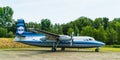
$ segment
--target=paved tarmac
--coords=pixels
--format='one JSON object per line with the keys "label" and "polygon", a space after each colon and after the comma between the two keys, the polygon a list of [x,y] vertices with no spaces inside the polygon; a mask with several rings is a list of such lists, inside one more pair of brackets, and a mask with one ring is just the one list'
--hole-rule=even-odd
{"label": "paved tarmac", "polygon": [[60,50],[56,52],[51,52],[50,49],[34,49],[30,48],[32,49],[22,49],[24,50],[20,49],[21,50],[17,49],[17,50],[12,49],[8,50],[10,49],[6,50],[8,49],[3,49],[1,50],[0,48],[0,60],[120,60],[120,52],[112,52],[108,51],[110,52],[105,51],[105,52],[103,51],[97,52],[85,50],[79,50],[81,51],[75,50],[71,50],[67,49],[66,51],[60,51]]}

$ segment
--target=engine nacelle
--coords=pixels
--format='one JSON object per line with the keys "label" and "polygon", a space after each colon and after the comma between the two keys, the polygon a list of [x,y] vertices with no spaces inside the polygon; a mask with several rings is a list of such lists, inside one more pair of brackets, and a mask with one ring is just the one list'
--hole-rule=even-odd
{"label": "engine nacelle", "polygon": [[63,41],[67,41],[71,40],[71,37],[66,35],[60,35],[59,40]]}
{"label": "engine nacelle", "polygon": [[39,38],[41,39],[39,40],[46,41],[47,37],[46,39],[46,36],[43,36]]}

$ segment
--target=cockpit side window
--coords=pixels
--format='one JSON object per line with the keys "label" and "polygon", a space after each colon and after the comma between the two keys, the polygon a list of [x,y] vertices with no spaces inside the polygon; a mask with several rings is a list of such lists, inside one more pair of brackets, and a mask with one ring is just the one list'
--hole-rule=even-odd
{"label": "cockpit side window", "polygon": [[94,40],[89,38],[90,42],[91,41]]}

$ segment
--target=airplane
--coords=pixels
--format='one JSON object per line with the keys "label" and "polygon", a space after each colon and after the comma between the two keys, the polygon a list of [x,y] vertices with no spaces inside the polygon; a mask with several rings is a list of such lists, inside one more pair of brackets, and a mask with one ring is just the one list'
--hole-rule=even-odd
{"label": "airplane", "polygon": [[[53,52],[55,52],[57,48],[61,48],[62,52],[63,50],[64,52],[65,48],[96,48],[95,51],[95,52],[99,52],[99,47],[104,46],[105,44],[105,43],[98,41],[96,41],[93,37],[85,36],[73,36],[74,33],[71,34],[71,36],[65,35],[59,35],[52,33],[37,29],[35,30],[38,31],[42,32],[42,34],[40,34],[36,33],[34,29],[31,28],[32,31],[33,29],[33,32],[28,32],[26,27],[25,24],[24,19],[18,19],[17,22],[16,31],[16,35],[14,41],[17,42],[18,42],[34,46],[45,47],[49,47],[53,48],[50,50]],[[48,36],[51,36],[52,34],[52,38]],[[51,39],[48,39],[49,38]]]}

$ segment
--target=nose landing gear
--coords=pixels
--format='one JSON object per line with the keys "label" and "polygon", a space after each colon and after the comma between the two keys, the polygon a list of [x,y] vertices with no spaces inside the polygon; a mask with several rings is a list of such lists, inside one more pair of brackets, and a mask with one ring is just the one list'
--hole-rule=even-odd
{"label": "nose landing gear", "polygon": [[98,46],[95,50],[95,52],[99,52],[99,48]]}

